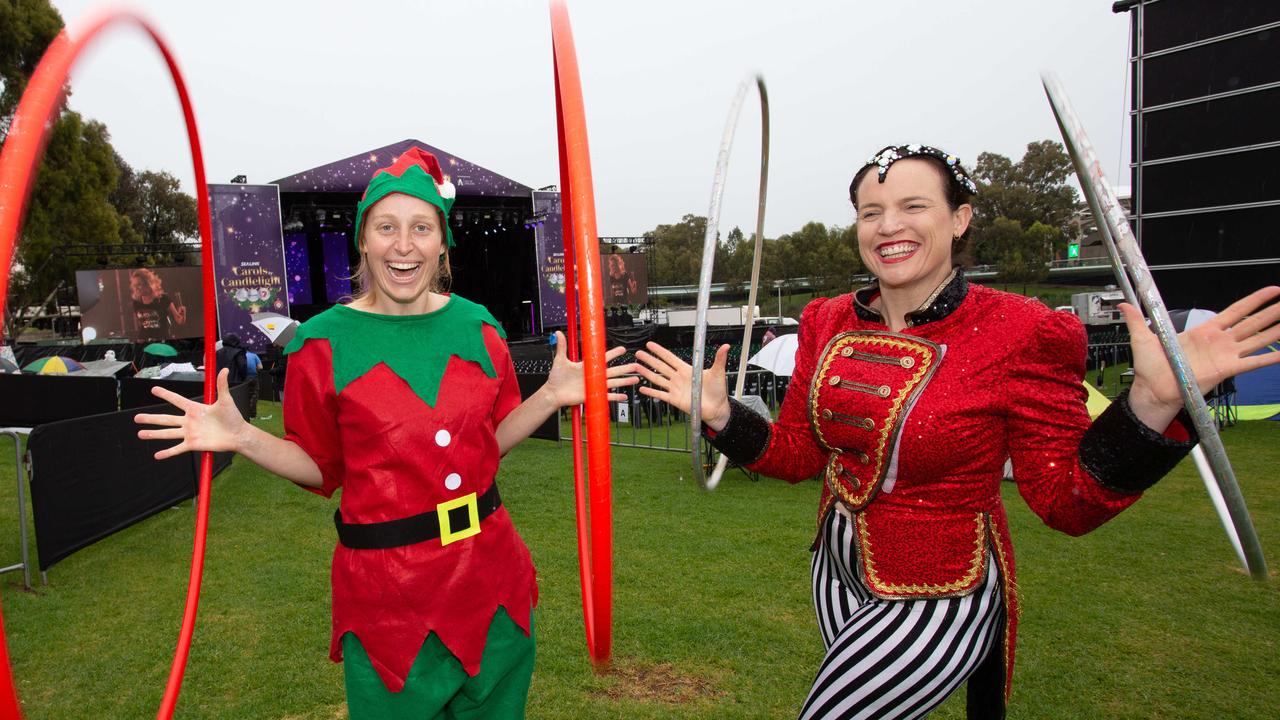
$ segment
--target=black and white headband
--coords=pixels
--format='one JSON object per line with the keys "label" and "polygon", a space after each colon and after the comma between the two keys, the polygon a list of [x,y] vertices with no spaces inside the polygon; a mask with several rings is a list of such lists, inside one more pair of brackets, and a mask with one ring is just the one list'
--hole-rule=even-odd
{"label": "black and white headband", "polygon": [[864,169],[870,166],[877,166],[878,182],[884,183],[889,168],[895,161],[915,156],[929,156],[940,160],[948,170],[953,180],[970,195],[977,193],[977,186],[964,169],[957,157],[935,147],[918,144],[888,146],[869,158],[864,165]]}

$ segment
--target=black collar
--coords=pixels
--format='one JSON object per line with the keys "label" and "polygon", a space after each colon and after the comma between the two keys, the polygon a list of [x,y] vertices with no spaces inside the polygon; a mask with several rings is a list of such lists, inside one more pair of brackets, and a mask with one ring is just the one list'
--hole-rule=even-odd
{"label": "black collar", "polygon": [[[956,266],[947,277],[925,300],[916,310],[906,313],[905,318],[908,327],[913,327],[945,318],[957,309],[967,294],[969,285],[962,268]],[[880,295],[878,280],[874,280],[869,284],[853,293],[853,302],[856,314],[861,320],[885,323],[882,314],[870,304]]]}

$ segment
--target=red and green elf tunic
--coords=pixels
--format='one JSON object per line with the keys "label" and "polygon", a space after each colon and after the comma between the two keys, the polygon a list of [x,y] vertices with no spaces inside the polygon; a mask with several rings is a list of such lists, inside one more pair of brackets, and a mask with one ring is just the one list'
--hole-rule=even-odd
{"label": "red and green elf tunic", "polygon": [[[483,307],[453,295],[443,308],[423,315],[388,316],[335,306],[304,323],[287,349],[289,363],[284,400],[286,438],[302,447],[321,469],[323,486],[313,491],[328,497],[341,486],[340,511],[344,523],[377,523],[434,511],[437,505],[475,493],[478,497],[491,487],[500,461],[495,428],[521,401],[513,366],[499,325]],[[342,635],[353,632],[388,689],[398,693],[424,640],[433,632],[472,676],[479,672],[487,631],[500,606],[527,636],[537,591],[531,556],[503,506],[480,523],[480,533],[443,545],[440,538],[388,549],[353,549],[337,544],[332,564],[332,660],[342,661]]]}

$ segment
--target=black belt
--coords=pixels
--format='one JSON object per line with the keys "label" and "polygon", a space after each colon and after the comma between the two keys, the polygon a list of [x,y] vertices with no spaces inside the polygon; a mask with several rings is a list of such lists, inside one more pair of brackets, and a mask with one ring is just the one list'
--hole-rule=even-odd
{"label": "black belt", "polygon": [[475,492],[440,504],[433,510],[403,518],[384,522],[351,524],[343,521],[340,510],[335,511],[334,520],[341,545],[354,549],[384,549],[410,545],[438,538],[445,545],[479,533],[481,522],[501,506],[501,498],[495,481],[478,499]]}

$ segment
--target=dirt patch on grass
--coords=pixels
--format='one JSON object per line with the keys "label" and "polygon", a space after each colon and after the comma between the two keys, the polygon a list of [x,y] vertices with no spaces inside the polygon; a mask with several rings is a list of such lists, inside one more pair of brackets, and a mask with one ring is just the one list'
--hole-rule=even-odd
{"label": "dirt patch on grass", "polygon": [[623,699],[644,702],[657,702],[669,704],[685,704],[724,695],[710,679],[684,673],[670,663],[650,664],[634,664],[615,661],[607,675],[613,682],[607,687],[594,691],[595,695],[616,700]]}

